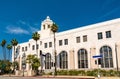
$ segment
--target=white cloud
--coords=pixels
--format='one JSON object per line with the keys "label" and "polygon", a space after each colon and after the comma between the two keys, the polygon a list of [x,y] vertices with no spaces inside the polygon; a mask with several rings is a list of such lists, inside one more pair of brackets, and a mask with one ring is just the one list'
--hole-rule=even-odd
{"label": "white cloud", "polygon": [[29,34],[29,32],[28,31],[23,29],[20,27],[7,26],[6,29],[7,34],[8,33],[15,34]]}
{"label": "white cloud", "polygon": [[32,24],[32,25],[28,22],[22,21],[24,20],[19,20],[19,22],[17,22],[28,27],[30,28],[28,28],[30,33],[32,32],[33,33],[39,30],[39,29],[34,27],[39,26],[39,24],[37,23]]}
{"label": "white cloud", "polygon": [[31,26],[30,25],[30,29],[32,33],[33,33],[39,30],[40,29],[35,28]]}
{"label": "white cloud", "polygon": [[26,25],[26,22],[21,20],[19,20],[19,24],[20,23],[24,25]]}

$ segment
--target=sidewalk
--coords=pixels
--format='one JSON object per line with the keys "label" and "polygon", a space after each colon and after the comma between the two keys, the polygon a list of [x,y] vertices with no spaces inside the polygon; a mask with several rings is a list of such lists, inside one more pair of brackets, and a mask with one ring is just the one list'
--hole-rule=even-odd
{"label": "sidewalk", "polygon": [[[45,75],[41,76],[23,76],[26,77],[31,77],[35,78],[33,77],[38,78],[59,78],[64,79],[62,78],[67,78],[74,79],[72,78],[77,79],[98,79],[97,77],[91,76],[64,76],[66,75],[58,76],[54,76],[48,75]],[[120,79],[120,77],[100,77],[99,79]],[[22,76],[10,75],[11,77],[24,77]],[[8,75],[10,74],[5,74],[7,75],[1,75],[4,76],[10,76]]]}

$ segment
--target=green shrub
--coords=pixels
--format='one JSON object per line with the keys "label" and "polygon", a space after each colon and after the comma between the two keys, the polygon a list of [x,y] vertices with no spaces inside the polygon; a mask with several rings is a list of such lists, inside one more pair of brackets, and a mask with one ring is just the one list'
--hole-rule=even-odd
{"label": "green shrub", "polygon": [[68,74],[71,75],[78,75],[80,73],[76,70],[69,70]]}
{"label": "green shrub", "polygon": [[100,70],[101,77],[102,76],[107,76],[107,71],[105,70]]}
{"label": "green shrub", "polygon": [[94,76],[94,72],[92,71],[87,71],[86,74],[88,76]]}
{"label": "green shrub", "polygon": [[[79,76],[77,75],[84,76],[97,76],[98,74],[98,70],[101,77],[102,76],[120,76],[120,71],[110,70],[106,70],[100,69],[102,70],[98,69],[100,70],[96,69],[93,69],[95,70],[87,70],[89,71],[81,70],[59,70],[57,71],[57,75],[70,75]],[[48,73],[46,74],[48,75],[52,75],[52,72]]]}
{"label": "green shrub", "polygon": [[80,70],[78,71],[79,75],[83,76],[87,75],[86,74],[85,70]]}
{"label": "green shrub", "polygon": [[58,72],[57,70],[57,75],[68,75],[68,71],[66,70],[59,70]]}

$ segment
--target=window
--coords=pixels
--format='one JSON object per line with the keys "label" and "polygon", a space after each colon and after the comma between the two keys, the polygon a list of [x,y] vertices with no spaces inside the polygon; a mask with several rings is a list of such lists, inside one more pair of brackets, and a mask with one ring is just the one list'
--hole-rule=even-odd
{"label": "window", "polygon": [[51,69],[51,54],[49,53],[47,53],[45,57],[45,69]]}
{"label": "window", "polygon": [[45,25],[43,25],[43,29],[45,29]]}
{"label": "window", "polygon": [[80,49],[78,52],[78,68],[88,68],[88,55],[86,50],[84,49]]}
{"label": "window", "polygon": [[50,25],[48,25],[48,28],[50,28]]}
{"label": "window", "polygon": [[24,47],[22,47],[22,53],[24,51]]}
{"label": "window", "polygon": [[49,42],[49,47],[52,47],[52,42]]}
{"label": "window", "polygon": [[111,31],[106,31],[106,38],[111,38]]}
{"label": "window", "polygon": [[27,51],[27,45],[25,48],[25,51]]}
{"label": "window", "polygon": [[32,46],[32,50],[35,50],[35,46],[33,44]]}
{"label": "window", "polygon": [[39,45],[37,43],[36,49],[39,49]]}
{"label": "window", "polygon": [[113,68],[113,60],[112,51],[111,47],[107,46],[104,46],[100,48],[100,54],[104,56],[101,58],[101,67],[104,68]]}
{"label": "window", "polygon": [[47,48],[47,43],[44,43],[44,48]]}
{"label": "window", "polygon": [[30,42],[28,45],[30,49]]}
{"label": "window", "polygon": [[18,53],[18,48],[16,48],[16,53]]}
{"label": "window", "polygon": [[76,37],[76,43],[80,43],[80,37]]}
{"label": "window", "polygon": [[59,46],[62,46],[62,40],[59,40]]}
{"label": "window", "polygon": [[84,35],[83,38],[83,42],[87,42],[87,35]]}
{"label": "window", "polygon": [[98,35],[98,39],[103,39],[102,32],[101,32],[96,35]]}
{"label": "window", "polygon": [[60,60],[59,64],[61,69],[67,69],[68,67],[68,56],[66,51],[62,51],[59,55],[59,60]]}
{"label": "window", "polygon": [[40,45],[42,45],[42,41],[40,41]]}
{"label": "window", "polygon": [[64,39],[64,45],[68,45],[68,39]]}

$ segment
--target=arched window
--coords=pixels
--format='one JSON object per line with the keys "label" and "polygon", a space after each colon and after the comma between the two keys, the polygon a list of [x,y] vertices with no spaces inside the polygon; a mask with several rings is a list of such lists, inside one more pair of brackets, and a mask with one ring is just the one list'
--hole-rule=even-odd
{"label": "arched window", "polygon": [[22,69],[26,69],[26,54],[24,52],[22,55]]}
{"label": "arched window", "polygon": [[104,68],[109,68],[113,67],[113,62],[112,53],[112,49],[108,46],[104,46],[100,48],[100,54],[104,56],[102,57],[101,62],[101,67]]}
{"label": "arched window", "polygon": [[80,49],[78,52],[78,68],[88,68],[88,60],[87,51],[84,49]]}
{"label": "arched window", "polygon": [[59,61],[60,67],[62,69],[67,69],[68,67],[68,56],[66,51],[62,51],[59,55],[59,59],[60,63]]}
{"label": "arched window", "polygon": [[51,69],[51,54],[49,53],[47,53],[45,57],[45,69]]}

